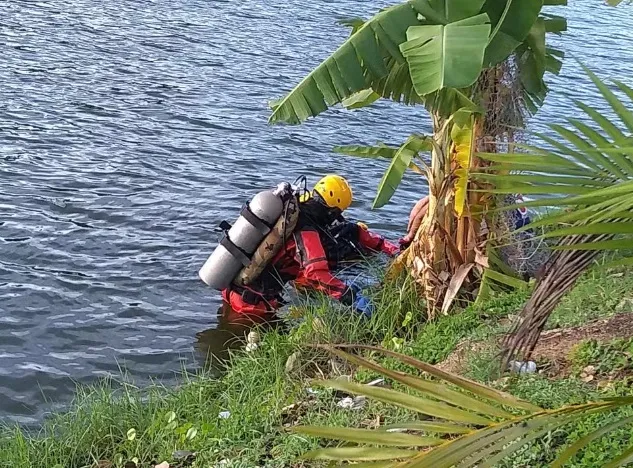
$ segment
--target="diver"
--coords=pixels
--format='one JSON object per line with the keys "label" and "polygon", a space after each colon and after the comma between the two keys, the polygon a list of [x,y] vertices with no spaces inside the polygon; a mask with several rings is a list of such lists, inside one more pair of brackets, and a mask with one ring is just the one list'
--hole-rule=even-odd
{"label": "diver", "polygon": [[[276,191],[260,193],[261,199],[255,203],[257,196],[241,211],[241,216],[219,245],[220,253],[214,252],[200,272],[200,277],[208,284],[220,289],[224,300],[237,314],[260,315],[271,314],[285,304],[282,294],[285,283],[293,282],[295,286],[324,293],[366,316],[371,316],[373,309],[371,302],[356,285],[336,278],[332,273],[343,261],[358,259],[370,254],[381,252],[394,257],[400,250],[399,246],[370,231],[363,224],[350,222],[343,217],[343,212],[352,204],[352,191],[346,179],[337,175],[326,175],[309,192],[306,188],[299,196],[296,186],[289,191],[289,184],[281,184]],[[273,241],[260,243],[255,253],[246,251],[237,245],[237,237],[244,231],[241,224],[239,232],[234,228],[240,223],[244,224],[242,218],[246,219],[249,228],[257,225],[264,221],[268,231],[266,239],[273,235]],[[255,274],[247,275],[247,281],[226,280],[239,266],[245,269],[252,268],[252,263],[258,263]],[[296,219],[292,220],[287,212],[297,200]],[[222,262],[230,273],[219,278],[217,269],[222,267]],[[243,264],[228,263],[229,257],[241,259]],[[260,206],[266,206],[266,210],[259,210],[255,220],[252,214]],[[274,200],[271,193],[282,202]],[[259,229],[260,235],[267,229]]]}

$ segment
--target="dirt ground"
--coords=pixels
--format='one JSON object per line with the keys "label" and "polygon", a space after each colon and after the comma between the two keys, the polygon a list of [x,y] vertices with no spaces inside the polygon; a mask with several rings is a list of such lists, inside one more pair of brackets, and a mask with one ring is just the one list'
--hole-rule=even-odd
{"label": "dirt ground", "polygon": [[[542,369],[549,375],[553,377],[564,377],[569,375],[571,364],[569,360],[569,355],[573,347],[578,343],[585,340],[594,339],[598,341],[607,341],[618,338],[628,338],[633,336],[633,314],[619,314],[609,318],[593,321],[585,325],[570,328],[549,330],[543,333],[531,358]],[[455,373],[462,373],[467,360],[473,353],[480,352],[489,347],[490,343],[469,341],[460,343],[452,353],[442,362],[436,366],[444,370]]]}

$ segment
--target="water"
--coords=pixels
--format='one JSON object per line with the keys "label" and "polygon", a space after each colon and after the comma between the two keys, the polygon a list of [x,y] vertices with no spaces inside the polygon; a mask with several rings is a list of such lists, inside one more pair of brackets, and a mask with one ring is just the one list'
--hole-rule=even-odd
{"label": "water", "polygon": [[[389,2],[278,0],[244,2],[187,0],[35,1],[0,1],[0,129],[0,420],[37,423],[47,412],[67,403],[75,385],[126,369],[133,377],[171,379],[184,366],[196,366],[195,336],[215,327],[219,297],[197,279],[196,273],[218,239],[213,230],[224,217],[231,221],[245,198],[282,180],[305,174],[313,181],[325,172],[337,172],[351,179],[357,200],[349,213],[394,239],[402,235],[410,205],[426,192],[423,181],[414,175],[407,176],[393,203],[376,213],[368,210],[378,181],[386,165],[380,161],[360,161],[329,153],[333,144],[400,142],[411,132],[429,131],[424,110],[383,104],[355,113],[336,110],[301,127],[268,127],[267,101],[284,93],[346,37],[347,31],[334,23],[337,18],[368,14]],[[577,0],[571,8],[571,32],[562,42],[564,47],[601,74],[628,80],[633,67],[633,51],[627,40],[632,13],[625,5],[617,10],[598,6],[598,0]],[[562,79],[552,80],[554,90],[534,125],[576,113],[569,101],[570,95],[594,103],[595,93],[575,62],[567,60]]]}

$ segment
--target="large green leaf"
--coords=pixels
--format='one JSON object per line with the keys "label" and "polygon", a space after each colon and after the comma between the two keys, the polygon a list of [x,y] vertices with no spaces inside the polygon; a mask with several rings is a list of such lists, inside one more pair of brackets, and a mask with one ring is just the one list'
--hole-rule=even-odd
{"label": "large green leaf", "polygon": [[471,411],[491,417],[502,417],[500,418],[512,417],[512,414],[502,409],[476,399],[466,394],[445,387],[431,381],[410,376],[404,373],[390,370],[363,358],[342,352],[334,349],[330,351],[354,364],[373,370],[409,387],[422,392],[439,400]]}
{"label": "large green leaf", "polygon": [[[333,148],[334,152],[351,156],[370,159],[380,158],[393,159],[400,149],[399,147],[392,147],[382,144],[376,146],[348,145],[346,146],[337,146]],[[410,162],[408,168],[421,175],[425,175],[425,172],[416,164],[414,162]],[[427,142],[426,146],[420,146],[416,149],[419,151],[427,151],[431,149],[431,143]]]}
{"label": "large green leaf", "polygon": [[347,155],[364,158],[384,158],[393,159],[400,147],[393,147],[385,145],[372,146],[352,145],[347,145],[345,146],[337,146],[333,148],[334,152]]}
{"label": "large green leaf", "polygon": [[404,63],[404,59],[399,50],[399,45],[406,41],[406,32],[409,27],[421,24],[416,10],[407,2],[383,10],[358,28],[337,50],[310,73],[287,95],[273,105],[273,112],[269,120],[272,123],[283,122],[296,124],[318,114],[359,92],[372,87],[378,92],[378,84],[389,75],[395,65]]}
{"label": "large green leaf", "polygon": [[467,19],[443,25],[412,26],[407,31],[407,41],[400,46],[403,56],[407,59],[412,80],[417,94],[423,96],[444,88],[462,88],[472,85],[478,77],[482,69],[483,57],[490,31],[489,17],[485,14],[481,14]]}
{"label": "large green leaf", "polygon": [[431,7],[436,11],[442,15],[445,24],[454,22],[477,15],[480,11],[483,5],[485,0],[428,0]]}
{"label": "large green leaf", "polygon": [[564,17],[558,15],[544,14],[542,16],[544,20],[546,30],[548,33],[552,33],[559,34],[567,30],[567,19]]}
{"label": "large green leaf", "polygon": [[432,417],[439,418],[446,418],[453,422],[464,423],[475,425],[488,425],[493,423],[493,420],[428,398],[423,398],[395,390],[368,385],[364,385],[336,380],[323,381],[318,384],[353,394],[360,395],[365,395],[385,403],[391,404]]}
{"label": "large green leaf", "polygon": [[[452,384],[477,396],[508,407],[535,412],[541,411],[542,409],[525,401],[520,400],[509,394],[478,383],[457,375],[447,372],[407,355],[386,349],[373,346],[363,345],[337,345],[336,348],[347,349],[356,349],[369,351],[379,353],[398,360],[405,364],[409,365],[438,379]],[[324,346],[324,348],[331,349],[331,346]]]}
{"label": "large green leaf", "polygon": [[422,137],[417,135],[411,135],[408,139],[398,150],[393,157],[391,163],[382,178],[379,184],[377,193],[373,203],[372,208],[379,208],[385,205],[391,198],[399,185],[406,170],[411,164],[413,159],[418,153],[429,149],[429,141],[426,137]]}
{"label": "large green leaf", "polygon": [[303,458],[339,461],[364,461],[387,460],[405,459],[415,456],[418,452],[411,450],[389,448],[359,447],[342,447],[338,448],[332,448],[315,450],[305,454]]}
{"label": "large green leaf", "polygon": [[416,421],[410,422],[395,423],[390,425],[382,426],[379,430],[385,431],[402,430],[419,431],[427,433],[456,434],[462,434],[470,432],[472,429],[466,426],[450,423],[446,423],[434,421]]}
{"label": "large green leaf", "polygon": [[561,61],[564,57],[564,52],[558,50],[551,47],[547,47],[546,50],[547,51],[546,58],[546,71],[557,75],[561,72],[563,62]]}
{"label": "large green leaf", "polygon": [[487,12],[495,28],[493,36],[486,50],[484,61],[484,66],[488,67],[493,66],[503,61],[524,41],[538,17],[543,5],[543,0],[486,0],[483,11]]}
{"label": "large green leaf", "polygon": [[444,440],[434,437],[423,437],[414,435],[399,433],[386,433],[381,431],[361,429],[345,428],[335,428],[324,426],[304,426],[293,429],[295,432],[318,437],[326,437],[342,441],[360,443],[367,443],[379,445],[399,447],[428,447],[442,444]]}
{"label": "large green leaf", "polygon": [[445,88],[425,96],[424,104],[428,111],[443,118],[448,119],[456,112],[461,109],[466,109],[475,112],[483,113],[485,111],[479,107],[467,97],[466,93],[469,89],[463,90],[449,88]]}
{"label": "large green leaf", "polygon": [[544,18],[537,18],[529,32],[527,37],[526,42],[535,58],[537,64],[542,75],[545,71],[546,49],[546,24]]}
{"label": "large green leaf", "polygon": [[356,109],[369,106],[382,97],[372,89],[369,88],[356,93],[342,101],[343,106],[349,109]]}

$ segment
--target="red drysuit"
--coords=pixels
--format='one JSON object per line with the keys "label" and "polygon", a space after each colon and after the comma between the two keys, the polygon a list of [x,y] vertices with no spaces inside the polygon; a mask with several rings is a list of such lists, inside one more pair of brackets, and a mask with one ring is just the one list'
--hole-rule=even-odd
{"label": "red drysuit", "polygon": [[[292,281],[297,285],[326,293],[331,297],[348,305],[353,302],[353,291],[342,281],[332,275],[330,268],[336,267],[337,259],[333,252],[328,252],[317,229],[313,228],[305,228],[297,231],[287,242],[283,249],[276,255],[259,280],[252,285],[242,288],[234,287],[222,291],[223,298],[237,313],[261,315],[272,312],[282,305],[281,293],[285,282]],[[377,252],[381,251],[393,257],[400,249],[383,238],[357,225],[348,223],[348,227],[352,227],[354,240],[364,249]]]}

